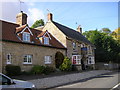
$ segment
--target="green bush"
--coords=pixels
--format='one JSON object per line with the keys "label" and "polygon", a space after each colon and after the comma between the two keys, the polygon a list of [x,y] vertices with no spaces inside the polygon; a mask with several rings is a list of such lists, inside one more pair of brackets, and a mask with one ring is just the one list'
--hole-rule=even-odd
{"label": "green bush", "polygon": [[31,73],[36,74],[42,74],[44,72],[45,66],[35,65],[34,65],[31,70]]}
{"label": "green bush", "polygon": [[32,67],[31,72],[33,74],[47,74],[51,73],[55,71],[56,70],[52,67],[46,66],[36,65]]}
{"label": "green bush", "polygon": [[21,74],[21,70],[20,66],[12,65],[6,65],[5,70],[6,70],[6,74],[9,76],[21,75],[19,74]]}
{"label": "green bush", "polygon": [[43,73],[45,74],[49,74],[55,71],[56,70],[52,67],[46,66]]}
{"label": "green bush", "polygon": [[63,62],[61,66],[58,68],[62,71],[71,71],[72,69],[72,64],[69,58],[67,57],[65,57]]}

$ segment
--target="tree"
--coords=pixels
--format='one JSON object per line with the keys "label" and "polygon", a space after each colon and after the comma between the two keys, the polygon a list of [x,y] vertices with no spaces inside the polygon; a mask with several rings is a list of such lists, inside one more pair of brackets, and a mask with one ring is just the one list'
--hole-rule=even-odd
{"label": "tree", "polygon": [[115,39],[120,41],[120,27],[119,27],[113,31],[112,34],[112,35],[114,38]]}
{"label": "tree", "polygon": [[101,32],[97,30],[92,30],[94,31],[88,31],[84,33],[83,33],[86,37],[86,39],[87,37],[89,41],[90,40],[96,47],[95,53],[96,57],[96,60],[99,62],[109,62],[110,61],[115,62],[119,62],[120,64],[120,61],[117,59],[120,58],[120,43],[117,41],[113,39],[113,37],[105,33]]}
{"label": "tree", "polygon": [[31,28],[35,28],[40,26],[44,26],[44,20],[42,19],[35,21],[33,25],[32,24]]}
{"label": "tree", "polygon": [[63,62],[61,66],[58,68],[62,71],[71,71],[72,69],[72,65],[71,60],[67,57],[65,57]]}
{"label": "tree", "polygon": [[101,31],[105,33],[110,34],[111,32],[112,31],[108,28],[102,28],[102,30]]}

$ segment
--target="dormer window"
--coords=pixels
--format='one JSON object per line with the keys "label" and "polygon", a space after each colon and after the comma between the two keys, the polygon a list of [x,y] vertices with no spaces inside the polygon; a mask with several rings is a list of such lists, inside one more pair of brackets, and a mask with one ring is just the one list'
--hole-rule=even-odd
{"label": "dormer window", "polygon": [[44,37],[44,44],[50,45],[49,44],[49,37]]}
{"label": "dormer window", "polygon": [[23,32],[23,41],[30,42],[30,33],[26,32]]}

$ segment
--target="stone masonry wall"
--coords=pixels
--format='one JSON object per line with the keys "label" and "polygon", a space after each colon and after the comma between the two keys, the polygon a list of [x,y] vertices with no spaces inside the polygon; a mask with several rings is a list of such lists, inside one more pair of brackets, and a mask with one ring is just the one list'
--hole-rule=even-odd
{"label": "stone masonry wall", "polygon": [[[2,53],[3,57],[2,55],[3,68],[2,66],[3,69],[3,71],[6,65],[6,55],[10,53],[11,53],[12,57],[12,64],[14,65],[18,65],[22,67],[20,68],[24,71],[26,71],[30,70],[33,65],[45,65],[44,62],[44,56],[51,56],[52,60],[52,62],[49,66],[55,67],[55,56],[56,52],[60,51],[62,53],[65,55],[66,55],[66,50],[54,48],[45,47],[41,46],[31,45],[18,43],[4,42],[2,44],[2,51],[3,49]],[[32,64],[23,64],[23,59],[25,54],[26,55],[29,54],[33,55]]]}
{"label": "stone masonry wall", "polygon": [[[67,56],[72,59],[72,55],[81,55],[81,50],[80,43],[79,43],[74,40],[67,39],[66,42],[67,40],[67,49],[68,47],[67,52]],[[73,47],[73,42],[77,43],[76,44],[76,48],[74,50]]]}
{"label": "stone masonry wall", "polygon": [[49,32],[61,43],[66,47],[66,37],[54,24],[50,21],[51,22],[47,22],[47,23],[43,29],[43,31],[49,30],[47,31]]}

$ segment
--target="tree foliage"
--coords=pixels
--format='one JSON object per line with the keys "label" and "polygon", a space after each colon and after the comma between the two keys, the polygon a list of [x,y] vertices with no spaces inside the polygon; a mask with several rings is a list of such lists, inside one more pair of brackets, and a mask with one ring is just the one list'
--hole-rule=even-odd
{"label": "tree foliage", "polygon": [[35,28],[40,26],[44,26],[44,20],[42,19],[35,21],[33,25],[32,24],[31,28]]}
{"label": "tree foliage", "polygon": [[63,62],[61,66],[58,68],[62,71],[71,71],[72,69],[72,64],[69,58],[67,57],[65,57]]}
{"label": "tree foliage", "polygon": [[120,60],[118,60],[120,57],[120,45],[119,41],[114,40],[112,36],[108,35],[107,33],[101,32],[97,30],[92,30],[94,31],[87,31],[83,33],[86,37],[87,39],[88,37],[88,41],[89,40],[95,45],[96,49],[95,50],[96,60],[99,62],[109,62],[110,61],[115,62],[119,62],[120,64]]}
{"label": "tree foliage", "polygon": [[111,32],[112,31],[108,28],[102,28],[102,32],[110,34]]}

